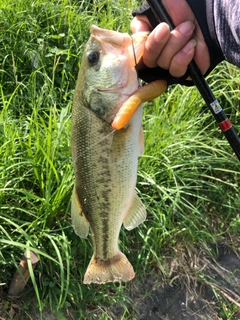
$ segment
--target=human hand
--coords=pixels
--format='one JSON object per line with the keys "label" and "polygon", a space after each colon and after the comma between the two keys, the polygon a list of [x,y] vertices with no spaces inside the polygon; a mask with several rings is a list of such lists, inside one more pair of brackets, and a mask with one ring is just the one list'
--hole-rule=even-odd
{"label": "human hand", "polygon": [[132,20],[131,27],[133,33],[141,31],[152,31],[147,39],[143,56],[143,67],[146,66],[150,68],[153,68],[157,66],[169,71],[172,76],[177,77],[181,77],[186,73],[188,65],[193,58],[203,75],[205,74],[210,65],[210,57],[208,49],[202,33],[197,21],[188,3],[184,0],[178,0],[178,4],[176,6],[176,0],[163,0],[162,2],[169,14],[176,28],[170,32],[169,26],[165,23],[161,23],[153,30],[146,16],[137,16]]}

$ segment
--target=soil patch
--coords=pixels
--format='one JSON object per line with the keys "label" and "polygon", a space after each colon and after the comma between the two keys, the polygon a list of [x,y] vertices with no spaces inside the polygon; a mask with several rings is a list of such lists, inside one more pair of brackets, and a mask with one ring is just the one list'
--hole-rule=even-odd
{"label": "soil patch", "polygon": [[[198,320],[202,319],[207,320],[218,320],[223,319],[240,320],[240,260],[235,253],[228,253],[221,256],[217,262],[202,260],[205,265],[204,278],[202,282],[198,280],[190,282],[190,286],[186,286],[186,280],[179,278],[175,284],[171,284],[161,285],[157,278],[151,278],[134,285],[133,289],[127,293],[132,302],[129,306],[132,314],[132,319],[141,320]],[[124,311],[120,305],[116,305],[109,310],[112,319],[122,319]],[[234,312],[229,311],[229,319],[226,313],[222,314],[222,308],[219,302],[219,298],[225,302],[234,304]]]}

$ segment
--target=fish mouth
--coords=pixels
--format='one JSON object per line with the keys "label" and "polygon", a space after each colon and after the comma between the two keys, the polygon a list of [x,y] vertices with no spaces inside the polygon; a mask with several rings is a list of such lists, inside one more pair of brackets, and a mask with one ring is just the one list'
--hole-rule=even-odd
{"label": "fish mouth", "polygon": [[105,43],[109,43],[116,47],[121,47],[125,48],[128,47],[129,57],[131,62],[130,63],[130,67],[134,67],[140,60],[143,54],[144,48],[145,43],[150,32],[145,31],[141,32],[138,32],[129,36],[129,34],[125,33],[120,33],[116,31],[103,29],[100,28],[95,25],[92,25],[90,30],[93,37],[94,37],[103,44],[105,41]]}

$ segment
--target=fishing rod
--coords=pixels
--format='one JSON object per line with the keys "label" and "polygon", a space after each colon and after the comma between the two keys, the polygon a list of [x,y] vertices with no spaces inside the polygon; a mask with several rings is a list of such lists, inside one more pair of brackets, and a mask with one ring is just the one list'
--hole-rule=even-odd
{"label": "fishing rod", "polygon": [[[212,91],[198,67],[193,59],[188,66],[188,70],[190,77],[208,106],[219,126],[232,148],[239,160],[240,160],[240,140],[235,131],[230,121],[224,112],[220,104],[214,95]],[[147,1],[159,24],[161,22],[166,22],[169,26],[172,31],[175,27],[172,21],[164,7],[161,0],[147,0]]]}

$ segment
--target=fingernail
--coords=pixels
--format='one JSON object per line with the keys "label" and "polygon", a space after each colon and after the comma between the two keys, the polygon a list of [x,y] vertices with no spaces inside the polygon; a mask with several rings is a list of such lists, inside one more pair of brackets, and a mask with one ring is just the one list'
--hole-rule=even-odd
{"label": "fingernail", "polygon": [[155,41],[159,43],[163,41],[166,37],[168,37],[170,33],[170,29],[168,25],[166,23],[162,23],[160,24],[155,28],[154,33],[154,37]]}
{"label": "fingernail", "polygon": [[182,50],[184,53],[188,53],[193,50],[196,46],[197,45],[197,41],[195,39],[191,39],[185,46]]}
{"label": "fingernail", "polygon": [[182,23],[179,27],[178,29],[180,33],[185,35],[191,33],[193,33],[191,32],[195,29],[195,25],[190,21],[185,21],[187,22]]}

